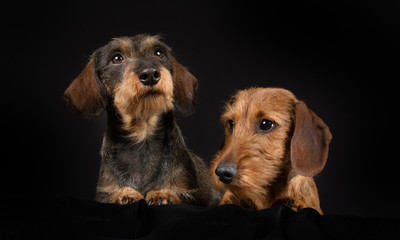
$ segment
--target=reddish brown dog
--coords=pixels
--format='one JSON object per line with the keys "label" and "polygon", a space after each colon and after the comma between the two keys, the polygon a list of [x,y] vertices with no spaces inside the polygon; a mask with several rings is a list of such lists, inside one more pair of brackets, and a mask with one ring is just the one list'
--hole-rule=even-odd
{"label": "reddish brown dog", "polygon": [[223,194],[220,204],[240,204],[262,209],[281,203],[297,211],[303,208],[313,208],[322,214],[317,188],[313,178],[317,174],[324,168],[327,159],[329,146],[332,136],[327,125],[313,112],[309,109],[303,101],[299,101],[290,91],[278,88],[252,88],[237,92],[226,106],[225,112],[221,115],[221,120],[225,127],[225,143],[211,162],[210,172],[213,181]]}

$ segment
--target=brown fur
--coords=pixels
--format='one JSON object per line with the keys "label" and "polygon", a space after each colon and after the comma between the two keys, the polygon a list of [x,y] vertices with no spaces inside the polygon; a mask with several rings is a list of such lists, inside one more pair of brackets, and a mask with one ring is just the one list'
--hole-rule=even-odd
{"label": "brown fur", "polygon": [[[122,117],[123,127],[135,141],[142,141],[147,137],[151,136],[158,121],[158,114],[166,112],[174,108],[173,99],[173,88],[172,77],[169,71],[164,68],[166,67],[161,67],[161,78],[158,84],[154,86],[150,93],[148,88],[141,84],[136,73],[130,71],[125,74],[124,79],[116,88],[114,103]],[[152,97],[148,97],[148,93],[155,95]]]}
{"label": "brown fur", "polygon": [[216,198],[210,183],[205,163],[187,148],[180,130],[175,121],[174,114],[175,107],[184,113],[189,113],[193,111],[198,82],[196,78],[183,66],[175,60],[169,47],[164,43],[160,37],[143,34],[130,37],[115,38],[104,46],[98,49],[93,53],[89,62],[81,73],[70,85],[64,93],[64,99],[68,105],[76,114],[90,117],[99,115],[104,111],[108,111],[107,130],[104,136],[101,152],[102,158],[96,195],[95,199],[101,202],[126,204],[145,199],[150,205],[161,204],[192,204],[206,206],[216,203]]}
{"label": "brown fur", "polygon": [[85,68],[73,82],[69,86],[65,92],[64,99],[68,105],[75,114],[79,114],[84,113],[88,116],[95,116],[100,114],[106,106],[106,100],[105,95],[102,90],[100,84],[95,76],[95,64],[93,59],[91,59]]}
{"label": "brown fur", "polygon": [[[307,207],[314,208],[322,214],[316,185],[312,177],[321,171],[325,164],[328,152],[328,146],[331,139],[331,135],[328,128],[323,121],[310,110],[288,90],[277,88],[252,88],[240,91],[232,97],[221,117],[221,121],[225,126],[225,143],[211,162],[210,172],[212,176],[212,181],[224,194],[220,204],[232,203],[236,204],[243,203],[252,205],[257,209],[267,208],[278,203],[283,203],[296,210]],[[222,163],[233,163],[238,170],[232,181],[226,184],[220,181],[215,172],[217,167]],[[276,126],[269,132],[261,132],[258,127],[262,119],[271,120]],[[233,121],[233,131],[229,130],[228,121]]]}

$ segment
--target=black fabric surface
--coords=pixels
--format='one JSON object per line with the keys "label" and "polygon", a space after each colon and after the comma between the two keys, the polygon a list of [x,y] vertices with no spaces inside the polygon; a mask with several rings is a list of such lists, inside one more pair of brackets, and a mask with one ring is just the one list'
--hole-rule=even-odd
{"label": "black fabric surface", "polygon": [[288,208],[281,205],[259,211],[249,210],[233,205],[228,205],[209,208],[203,208],[185,205],[174,205],[149,207],[144,200],[131,205],[103,204],[97,202],[67,197],[38,204],[29,204],[29,200],[23,203],[2,204],[2,220],[6,239],[149,239],[289,239],[384,239],[400,236],[400,219],[384,219],[339,215],[319,215],[314,209],[304,209],[297,213]]}

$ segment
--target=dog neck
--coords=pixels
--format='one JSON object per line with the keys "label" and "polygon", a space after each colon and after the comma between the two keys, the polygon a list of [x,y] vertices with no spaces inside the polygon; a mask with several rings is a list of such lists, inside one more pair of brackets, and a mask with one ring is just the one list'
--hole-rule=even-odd
{"label": "dog neck", "polygon": [[148,178],[154,176],[156,167],[161,166],[165,169],[174,166],[172,163],[177,159],[176,154],[188,154],[184,140],[179,128],[175,122],[173,110],[159,115],[157,123],[157,130],[150,136],[139,142],[128,136],[125,129],[121,127],[121,123],[117,116],[109,113],[107,130],[103,139],[101,150],[102,163],[100,172],[109,171],[111,176],[116,179],[120,184],[124,185],[131,186],[137,190],[145,192],[151,188],[151,182]]}
{"label": "dog neck", "polygon": [[150,117],[145,119],[131,119],[131,125],[127,128],[125,121],[115,110],[111,108],[108,111],[107,130],[105,136],[107,138],[111,141],[115,143],[124,143],[134,145],[140,144],[146,142],[152,141],[153,142],[158,141],[162,141],[173,131],[180,131],[176,124],[174,117],[174,114],[172,110],[165,113],[161,113]]}
{"label": "dog neck", "polygon": [[262,209],[271,207],[272,206],[276,203],[276,200],[282,198],[282,196],[286,194],[288,188],[288,184],[291,178],[292,169],[290,159],[290,152],[287,152],[284,157],[280,160],[282,165],[279,168],[280,170],[275,177],[275,178],[269,185],[265,186],[266,192],[266,197],[261,199],[260,198],[258,206],[255,202],[255,205],[259,207],[258,209]]}

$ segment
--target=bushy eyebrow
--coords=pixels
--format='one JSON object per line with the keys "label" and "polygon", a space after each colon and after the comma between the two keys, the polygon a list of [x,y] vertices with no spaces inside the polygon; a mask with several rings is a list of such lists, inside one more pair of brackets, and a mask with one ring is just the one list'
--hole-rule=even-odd
{"label": "bushy eyebrow", "polygon": [[171,48],[170,48],[163,43],[161,42],[155,42],[153,46],[151,47],[155,50],[160,50],[165,54],[169,54],[171,52]]}
{"label": "bushy eyebrow", "polygon": [[260,111],[256,114],[256,118],[259,119],[263,118],[265,115],[265,113],[261,111]]}
{"label": "bushy eyebrow", "polygon": [[228,105],[225,110],[225,112],[221,115],[220,120],[223,125],[225,125],[228,120],[233,120],[234,122],[234,113],[236,112],[232,111],[231,106]]}
{"label": "bushy eyebrow", "polygon": [[237,101],[237,97],[235,96],[233,96],[228,103],[228,105],[232,105],[231,106]]}

